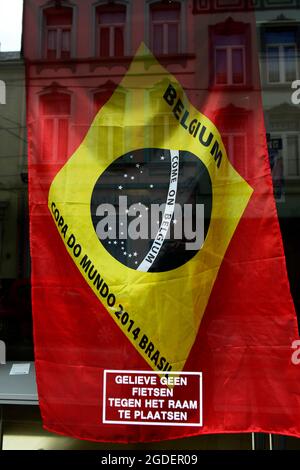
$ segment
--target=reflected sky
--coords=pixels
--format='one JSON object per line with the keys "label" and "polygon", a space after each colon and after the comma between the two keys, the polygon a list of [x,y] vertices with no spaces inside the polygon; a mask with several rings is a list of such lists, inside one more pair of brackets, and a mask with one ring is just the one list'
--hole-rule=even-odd
{"label": "reflected sky", "polygon": [[22,16],[23,4],[23,0],[0,0],[0,35],[1,51],[19,51],[21,47]]}

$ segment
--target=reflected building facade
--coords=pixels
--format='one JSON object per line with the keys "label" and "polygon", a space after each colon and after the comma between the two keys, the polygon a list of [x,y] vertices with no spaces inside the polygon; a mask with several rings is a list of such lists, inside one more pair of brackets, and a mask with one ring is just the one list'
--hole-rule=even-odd
{"label": "reflected building facade", "polygon": [[26,357],[33,358],[32,343],[32,328],[30,298],[30,270],[28,220],[27,169],[26,110],[25,105],[25,74],[24,63],[19,52],[0,52],[0,77],[5,85],[5,94],[0,107],[0,133],[1,137],[0,150],[0,291],[0,339],[5,341],[10,357],[17,360]]}
{"label": "reflected building facade", "polygon": [[[38,137],[34,151],[38,158],[34,163],[41,178],[36,184],[48,184],[47,175],[55,174],[82,141],[96,113],[108,100],[128,69],[134,55],[143,40],[162,65],[177,78],[195,107],[215,121],[222,135],[227,152],[234,167],[250,179],[255,176],[251,162],[257,129],[249,127],[250,119],[262,99],[277,208],[283,235],[292,292],[296,307],[300,312],[299,281],[300,252],[298,246],[298,232],[300,228],[300,106],[292,103],[292,83],[299,78],[300,4],[298,0],[285,1],[249,0],[185,0],[169,1],[141,0],[100,1],[90,0],[64,1],[26,0],[24,7],[24,26],[29,28],[23,48],[26,58],[26,66],[34,87],[37,114],[28,125],[29,133],[34,129]],[[7,85],[7,104],[1,107],[1,168],[0,205],[1,289],[0,338],[7,342],[9,359],[29,358],[33,355],[29,320],[23,324],[19,316],[20,310],[30,320],[30,299],[28,293],[29,264],[27,191],[24,64],[19,56],[5,56],[0,55],[1,78]],[[162,142],[167,139],[173,125],[163,113],[158,112],[149,132],[156,132]],[[165,77],[161,77],[161,90],[145,90],[149,108],[159,110],[158,101],[166,86]],[[118,130],[108,115],[106,124],[112,129],[109,144],[112,150],[116,142],[120,145]],[[126,103],[126,94],[119,89],[119,103],[130,112],[132,103]],[[31,347],[20,349],[15,343],[14,337],[25,338]],[[252,22],[252,8],[254,4],[256,21]],[[24,325],[16,337],[16,329],[20,324]],[[161,178],[157,170],[157,181]]]}

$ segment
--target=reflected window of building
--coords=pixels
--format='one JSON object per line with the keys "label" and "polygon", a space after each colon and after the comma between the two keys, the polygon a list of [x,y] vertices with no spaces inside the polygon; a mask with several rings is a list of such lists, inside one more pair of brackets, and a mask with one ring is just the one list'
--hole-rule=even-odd
{"label": "reflected window of building", "polygon": [[251,61],[250,32],[250,28],[249,24],[236,22],[230,18],[223,23],[212,26],[210,30],[211,52],[211,83],[220,86],[233,86],[250,85],[251,73],[250,67]]}
{"label": "reflected window of building", "polygon": [[265,32],[265,43],[267,63],[267,81],[270,83],[280,83],[291,82],[297,78],[297,54],[296,31],[288,30],[270,30]]}
{"label": "reflected window of building", "polygon": [[73,16],[73,10],[69,7],[59,7],[61,8],[51,7],[44,10],[44,22],[45,26],[44,47],[44,55],[48,60],[67,59],[71,58],[71,40]]}
{"label": "reflected window of building", "polygon": [[[231,37],[232,43],[233,44],[217,45],[215,49],[215,71],[216,69],[215,82],[216,84],[225,85],[245,84],[245,49],[244,45],[238,45],[242,39],[238,37],[237,38]],[[238,44],[235,46],[235,38]]]}
{"label": "reflected window of building", "polygon": [[96,42],[97,46],[96,48],[98,56],[103,57],[119,57],[125,55],[125,38],[126,16],[126,5],[118,3],[107,3],[109,4],[99,5],[96,9]]}
{"label": "reflected window of building", "polygon": [[115,156],[123,149],[123,145],[126,133],[130,132],[130,130],[123,127],[123,122],[124,110],[126,106],[126,94],[120,89],[115,92],[116,84],[109,82],[93,93],[93,115],[95,116],[98,112],[107,102],[114,93],[114,105],[111,109],[111,114],[108,110],[102,120],[102,124],[99,128],[99,139],[97,140],[98,150],[100,154],[105,153],[110,154],[111,152]]}
{"label": "reflected window of building", "polygon": [[286,136],[286,143],[288,159],[287,164],[287,172],[289,176],[300,176],[300,172],[299,149],[299,135],[297,134],[291,134]]}
{"label": "reflected window of building", "polygon": [[231,103],[224,108],[216,109],[215,116],[215,122],[222,136],[222,140],[225,147],[228,158],[237,171],[246,176],[251,175],[251,163],[249,160],[249,149],[253,140],[252,128],[249,125],[249,110],[236,106]]}
{"label": "reflected window of building", "polygon": [[149,109],[149,115],[154,116],[149,124],[149,133],[150,141],[144,144],[150,147],[154,144],[151,143],[154,141],[163,148],[165,143],[169,140],[171,135],[176,131],[177,124],[173,117],[164,106],[161,97],[164,93],[168,86],[168,82],[166,80],[162,80],[159,84],[156,85],[154,90],[150,90],[147,94],[147,105]]}
{"label": "reflected window of building", "polygon": [[283,164],[283,168],[284,176],[288,178],[292,178],[296,177],[299,178],[300,174],[300,157],[299,136],[298,132],[291,132],[283,132],[279,134],[272,134],[272,137],[275,138],[282,139]]}
{"label": "reflected window of building", "polygon": [[59,92],[58,91],[40,96],[41,133],[42,161],[56,163],[61,161],[65,161],[68,151],[69,129],[69,122],[71,111],[71,98],[70,94]]}
{"label": "reflected window of building", "polygon": [[96,114],[109,99],[111,97],[114,92],[116,86],[113,82],[109,81],[108,83],[103,86],[93,93],[93,113]]}
{"label": "reflected window of building", "polygon": [[150,26],[151,24],[150,37],[151,47],[154,53],[158,55],[165,54],[176,54],[180,52],[180,36],[181,32],[180,29],[181,7],[180,2],[173,1],[171,2],[160,1],[150,4]]}
{"label": "reflected window of building", "polygon": [[270,139],[277,139],[281,141],[281,145],[278,154],[282,156],[283,164],[283,174],[285,178],[290,180],[295,179],[299,179],[300,175],[300,137],[299,133],[300,123],[300,111],[297,106],[295,106],[288,104],[281,104],[268,111],[266,114],[266,122],[268,122],[268,131],[270,135]]}
{"label": "reflected window of building", "polygon": [[222,139],[226,149],[227,154],[229,157],[234,167],[236,161],[241,161],[245,162],[246,154],[246,133],[236,132],[228,133],[224,132],[222,135]]}
{"label": "reflected window of building", "polygon": [[273,148],[269,148],[269,155],[272,174],[274,194],[276,201],[283,201],[287,186],[294,180],[299,180],[300,174],[300,158],[299,137],[298,133],[290,131],[278,133],[272,133],[272,140],[277,140],[281,142],[280,148],[277,150]]}

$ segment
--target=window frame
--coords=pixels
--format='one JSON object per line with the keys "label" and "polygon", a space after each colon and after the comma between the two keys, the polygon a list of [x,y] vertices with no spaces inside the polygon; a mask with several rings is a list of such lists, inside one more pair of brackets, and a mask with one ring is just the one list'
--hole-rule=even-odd
{"label": "window frame", "polygon": [[48,27],[46,20],[47,10],[56,7],[56,2],[54,1],[50,2],[40,7],[39,20],[39,30],[40,34],[39,41],[39,57],[43,60],[52,61],[64,61],[69,60],[75,57],[76,53],[76,41],[77,19],[77,5],[76,5],[66,0],[61,2],[61,7],[68,8],[72,10],[72,21],[70,25],[57,25],[61,29],[66,29],[70,28],[70,57],[67,59],[57,57],[52,59],[48,59],[47,56],[48,30],[57,29],[56,27],[52,25]]}
{"label": "window frame", "polygon": [[[241,44],[242,45],[230,45],[218,46],[218,45],[214,47],[214,68],[215,72],[214,77],[214,84],[217,86],[242,86],[246,85],[246,59],[245,61],[246,50],[245,45]],[[243,65],[243,81],[239,83],[234,83],[233,78],[233,63],[232,54],[233,50],[242,50],[243,54],[242,53]],[[226,71],[227,79],[226,83],[217,83],[217,74],[216,69],[217,71],[216,63],[217,65],[217,59],[216,55],[218,50],[225,50],[227,54],[226,59]]]}
{"label": "window frame", "polygon": [[[100,40],[99,35],[100,31],[99,24],[97,20],[97,8],[100,6],[109,6],[109,0],[99,0],[93,4],[91,11],[91,22],[92,26],[91,31],[92,57],[99,59],[103,58],[108,59],[124,57],[128,56],[130,54],[131,46],[130,36],[131,30],[131,24],[132,24],[130,20],[131,16],[131,4],[130,0],[117,0],[114,2],[115,4],[125,6],[125,21],[121,24],[124,28],[124,52],[122,56],[116,56],[112,55],[103,57],[100,54]],[[110,51],[112,50],[111,41],[110,43]],[[111,30],[110,33],[111,36]]]}
{"label": "window frame", "polygon": [[[283,171],[283,175],[286,180],[295,181],[300,180],[300,137],[299,132],[295,130],[291,131],[280,131],[272,132],[272,138],[282,138],[282,149]],[[288,147],[288,137],[296,137],[297,141],[298,164],[298,175],[290,175],[288,171],[288,161],[289,163],[288,154],[289,156]]]}
{"label": "window frame", "polygon": [[[209,88],[215,88],[220,89],[224,88],[229,89],[236,89],[252,88],[252,55],[253,53],[251,45],[251,24],[248,22],[244,22],[236,21],[231,18],[229,18],[222,23],[218,23],[209,26],[209,42],[210,46],[209,48],[211,60],[209,70]],[[244,78],[243,83],[233,83],[231,79],[229,84],[218,84],[216,80],[216,48],[223,48],[227,49],[238,48],[243,48],[244,52],[243,55],[243,68]],[[241,35],[245,39],[239,44],[230,44],[230,35]],[[218,36],[224,37],[224,44],[218,44],[216,38]],[[228,37],[228,42],[226,45],[226,37]]]}
{"label": "window frame", "polygon": [[[187,53],[187,37],[189,33],[187,29],[187,14],[188,2],[181,0],[176,0],[176,2],[180,4],[180,14],[178,24],[179,25],[178,32],[178,51],[170,55],[179,55]],[[161,3],[161,0],[147,0],[145,3],[145,21],[144,25],[145,31],[145,40],[149,47],[152,52],[154,52],[153,49],[152,36],[153,38],[152,28],[153,30],[152,21],[151,6],[157,3]],[[166,49],[165,46],[166,44],[164,39],[164,50]],[[168,55],[168,52],[164,53],[161,55]]]}
{"label": "window frame", "polygon": [[[267,83],[271,85],[282,84],[286,84],[291,82],[291,80],[287,80],[286,77],[287,72],[284,54],[284,48],[293,46],[295,50],[295,57],[294,61],[295,67],[295,76],[294,80],[298,79],[298,71],[297,48],[297,43],[267,43],[267,41],[265,45],[266,49],[266,69]],[[269,48],[278,48],[279,81],[271,81],[270,78],[270,67],[269,69],[270,60],[268,52]]]}
{"label": "window frame", "polygon": [[[162,37],[163,41],[162,46],[162,52],[158,52],[158,55],[165,54],[163,55],[169,54],[169,39],[170,31],[169,33],[170,26],[177,25],[177,51],[172,54],[178,54],[180,50],[180,46],[181,26],[180,22],[181,12],[181,4],[179,10],[179,18],[176,20],[170,20],[165,21],[161,20],[154,20],[152,16],[151,5],[156,5],[153,2],[150,6],[150,41],[151,47],[154,53],[155,53],[153,40],[154,41],[155,34],[154,30],[156,26],[162,27]],[[179,3],[181,2],[176,2]]]}
{"label": "window frame", "polygon": [[[125,40],[125,31],[126,19],[125,22],[121,23],[105,24],[101,24],[100,21],[97,25],[97,32],[96,36],[97,44],[97,49],[99,57],[101,57],[101,30],[106,29],[110,30],[109,31],[109,52],[108,56],[103,56],[106,57],[122,57],[124,56],[125,48],[125,43],[123,46],[123,53],[119,56],[115,55],[116,44],[115,43],[115,32],[117,28],[121,28],[123,33],[123,37]],[[126,17],[126,11],[125,13],[125,19]]]}
{"label": "window frame", "polygon": [[[144,99],[147,105],[147,109],[151,109],[153,116],[153,122],[151,126],[149,126],[150,134],[151,134],[150,141],[155,140],[155,132],[157,127],[162,131],[164,138],[164,142],[169,140],[172,127],[175,125],[173,120],[168,111],[163,112],[159,112],[156,108],[160,102],[158,97],[163,95],[166,85],[164,82],[161,82],[160,86],[153,89],[145,90],[144,95]],[[157,126],[157,122],[159,125]]]}
{"label": "window frame", "polygon": [[[45,91],[39,94],[39,100],[40,128],[39,134],[40,138],[40,142],[41,162],[44,164],[50,162],[46,162],[44,156],[43,143],[43,139],[45,124],[46,119],[53,121],[53,152],[51,156],[51,165],[60,164],[65,161],[64,156],[60,156],[58,151],[59,143],[59,120],[67,120],[68,130],[68,137],[66,145],[66,153],[68,154],[70,143],[70,138],[71,122],[70,118],[72,115],[72,105],[73,107],[72,93],[67,90],[62,90],[53,89]],[[69,114],[64,113],[60,114],[44,114],[41,108],[43,104],[42,102],[44,98],[55,94],[59,94],[63,95],[68,96],[69,100],[70,107]],[[57,137],[56,142],[54,142],[55,136]]]}
{"label": "window frame", "polygon": [[[91,101],[90,116],[93,120],[99,111],[107,102],[114,93],[118,93],[124,100],[125,110],[128,106],[128,97],[125,90],[119,86],[115,83],[109,80],[108,82],[102,84],[98,87],[91,90],[89,94]],[[115,143],[114,122],[114,113],[110,114],[106,114],[105,121],[105,125],[107,125],[108,131],[108,138],[109,144],[111,149],[114,149]],[[103,100],[102,106],[100,108],[96,107],[97,95],[106,97],[109,96],[107,99]],[[123,149],[124,147],[124,141],[123,143]],[[100,147],[98,150],[101,151]],[[99,139],[97,143],[99,144]]]}
{"label": "window frame", "polygon": [[[286,81],[286,68],[284,63],[284,46],[295,46],[295,62],[296,76],[295,80],[300,77],[299,68],[299,61],[298,57],[300,48],[300,28],[299,23],[291,22],[287,24],[287,23],[270,24],[270,22],[264,21],[259,27],[259,45],[261,56],[260,66],[261,66],[264,85],[268,87],[273,86],[286,86],[292,82],[292,80]],[[281,53],[281,57],[279,57],[279,81],[269,81],[269,65],[268,48],[283,46]],[[278,33],[283,35],[289,34],[293,34],[289,41],[284,42],[279,38],[273,42],[268,39],[268,33]]]}
{"label": "window frame", "polygon": [[[66,59],[62,57],[62,45],[63,37],[62,39],[63,32],[68,31],[70,36],[70,43],[69,56],[67,59],[71,59],[71,42],[72,30],[72,26],[62,25],[58,25],[56,26],[46,26],[45,30],[44,51],[44,57],[48,60],[62,60],[60,59],[66,60]],[[53,59],[48,57],[49,45],[49,41],[48,37],[50,31],[55,31],[56,33],[56,55]]]}
{"label": "window frame", "polygon": [[[222,139],[225,137],[224,141],[227,137],[227,147],[223,141],[225,147],[228,158],[233,166],[235,166],[235,158],[234,149],[235,147],[234,138],[238,137],[239,138],[243,138],[243,143],[245,159],[245,162],[247,162],[246,153],[247,155],[247,133],[238,130],[230,132],[229,130],[222,132]],[[247,165],[245,168],[246,172],[248,171]]]}

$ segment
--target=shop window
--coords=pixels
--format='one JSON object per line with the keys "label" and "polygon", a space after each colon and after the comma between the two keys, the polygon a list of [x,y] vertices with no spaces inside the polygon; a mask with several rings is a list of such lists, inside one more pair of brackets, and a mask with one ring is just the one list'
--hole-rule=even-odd
{"label": "shop window", "polygon": [[51,7],[44,10],[44,22],[45,26],[44,47],[44,55],[48,60],[67,59],[71,58],[71,39],[72,29],[73,13],[72,8],[66,7],[57,8]]}
{"label": "shop window", "polygon": [[165,54],[176,54],[180,52],[180,36],[181,32],[180,30],[181,6],[180,2],[168,2],[162,1],[153,3],[150,6],[150,23],[151,27],[150,36],[151,47],[154,53],[158,55]]}
{"label": "shop window", "polygon": [[211,74],[211,84],[219,86],[235,86],[250,85],[251,75],[251,64],[250,29],[248,24],[238,23],[230,19],[225,22],[211,27],[211,62],[210,66]]}
{"label": "shop window", "polygon": [[265,32],[265,43],[267,63],[267,81],[270,83],[280,83],[291,82],[297,78],[297,52],[296,35],[295,31],[270,31]]}
{"label": "shop window", "polygon": [[71,110],[71,96],[66,93],[56,92],[49,94],[43,95],[40,100],[41,122],[41,134],[42,160],[53,163],[62,162],[66,159],[68,150],[69,130],[69,121]]}
{"label": "shop window", "polygon": [[110,3],[108,4],[101,5],[96,8],[96,39],[98,55],[101,57],[117,57],[124,56],[125,52],[125,35],[126,13],[126,6],[118,3]]}

